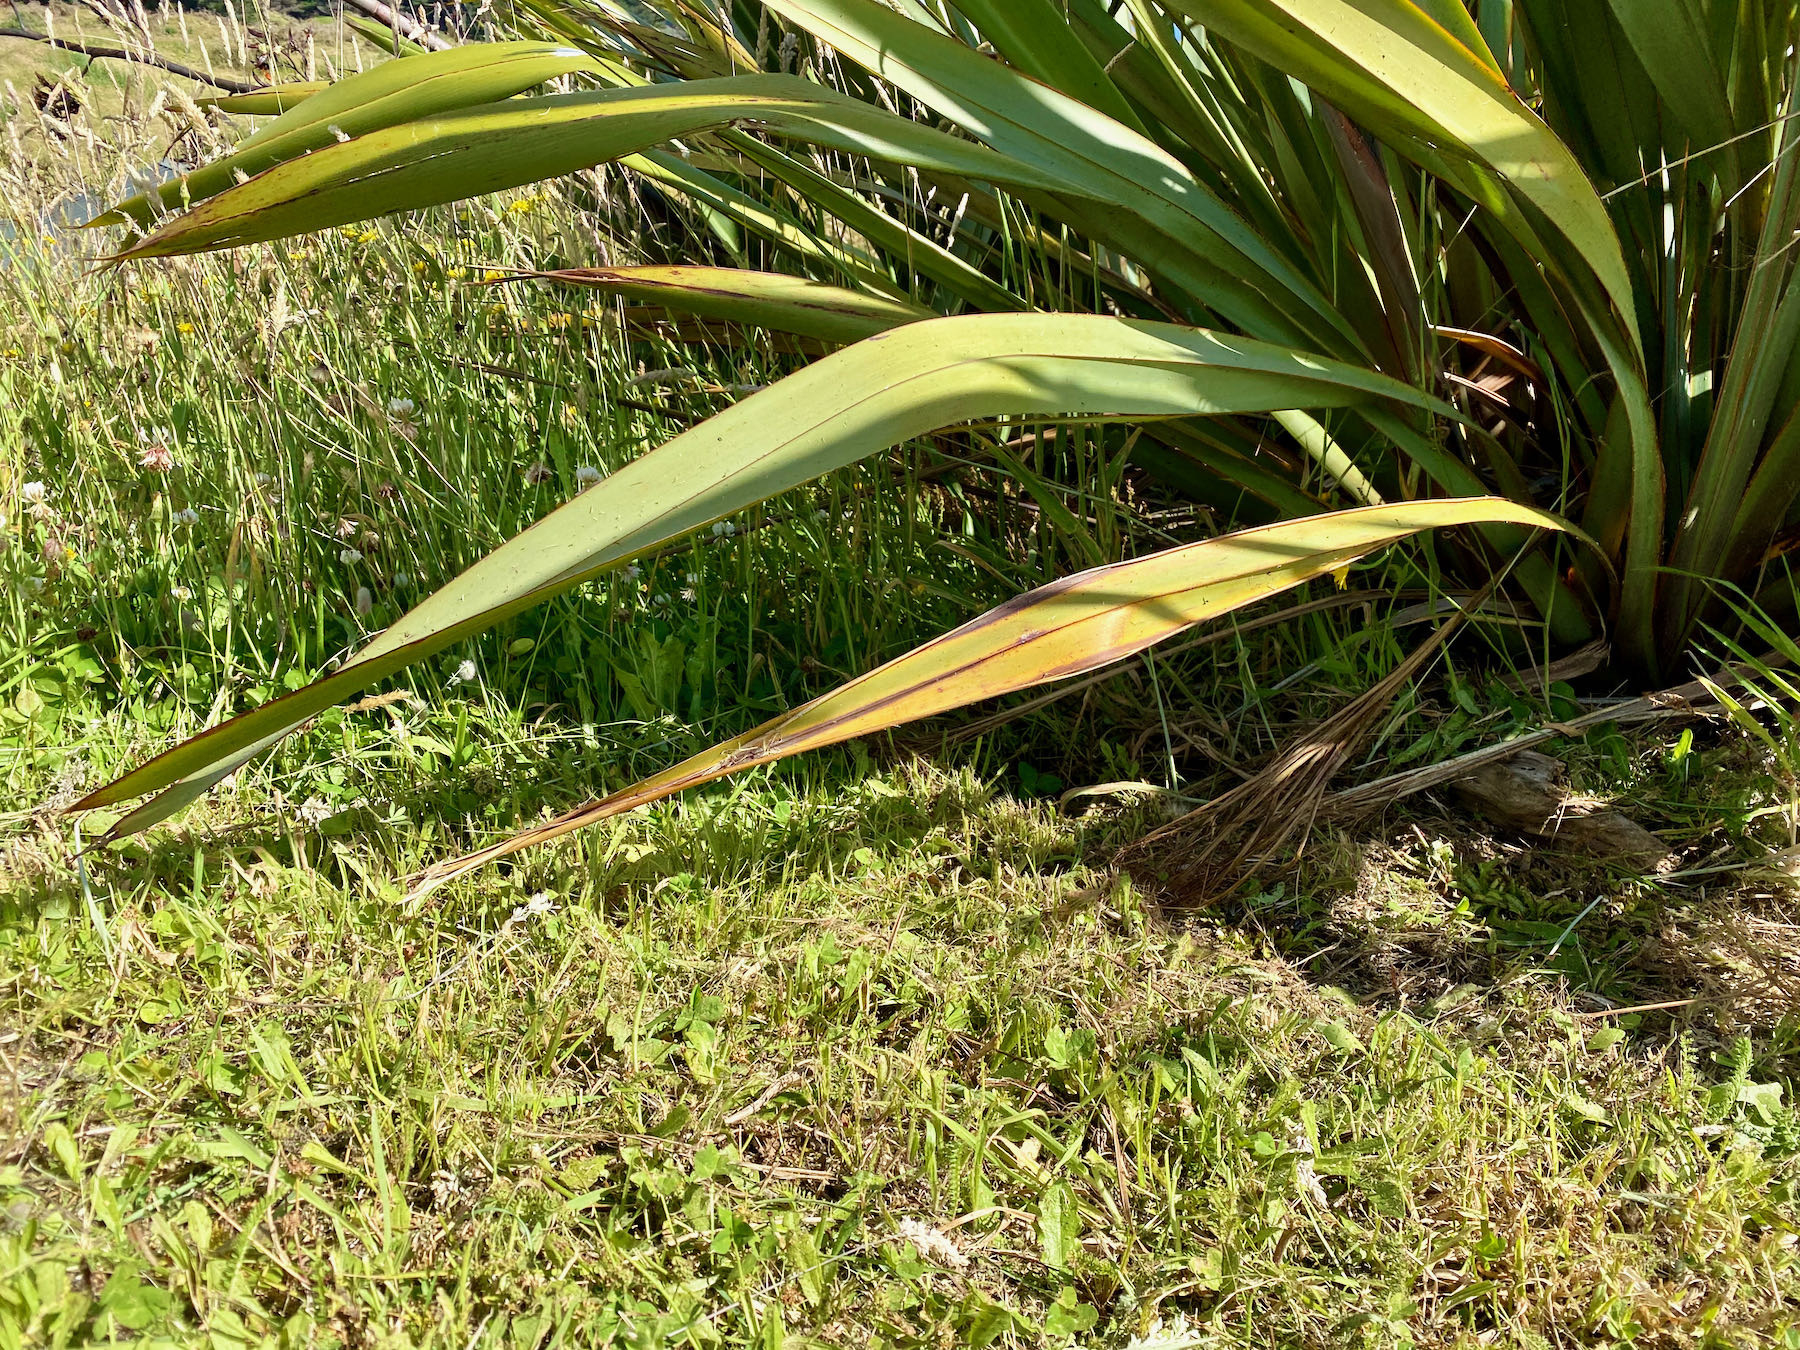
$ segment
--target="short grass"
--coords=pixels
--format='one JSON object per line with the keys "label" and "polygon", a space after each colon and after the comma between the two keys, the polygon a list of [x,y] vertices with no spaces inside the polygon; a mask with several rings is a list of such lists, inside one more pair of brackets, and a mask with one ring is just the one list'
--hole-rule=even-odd
{"label": "short grass", "polygon": [[[260,1345],[1800,1346],[1800,901],[1779,866],[1798,802],[1788,746],[1717,727],[1561,744],[1581,787],[1621,798],[1682,850],[1670,875],[1625,875],[1484,835],[1425,808],[1316,845],[1210,911],[1178,911],[1112,860],[1163,809],[1153,794],[1059,812],[1060,781],[1165,784],[1255,763],[1295,723],[1376,679],[1397,651],[1380,563],[1357,574],[1373,609],[1321,615],[1132,672],[980,738],[857,745],[648,809],[408,904],[397,880],[426,863],[668,762],[1069,566],[1097,542],[1051,529],[1010,480],[918,446],[782,500],[420,667],[376,701],[329,713],[168,831],[87,854],[56,806],[217,716],[312,677],[420,593],[670,429],[774,371],[768,358],[728,347],[684,374],[566,294],[478,286],[487,265],[593,258],[613,246],[561,190],[215,259],[88,276],[55,253],[0,270],[1,768],[11,806],[0,827],[0,1344]],[[1508,694],[1467,646],[1395,712],[1360,773],[1452,751],[1574,706]],[[1093,536],[1126,528],[1110,502],[1077,502]]]}

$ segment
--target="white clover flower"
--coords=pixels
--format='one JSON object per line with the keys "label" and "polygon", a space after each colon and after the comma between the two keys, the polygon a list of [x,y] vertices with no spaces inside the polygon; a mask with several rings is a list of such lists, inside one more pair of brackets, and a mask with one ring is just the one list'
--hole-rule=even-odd
{"label": "white clover flower", "polygon": [[176,462],[170,447],[164,442],[155,442],[147,445],[140,453],[138,461],[140,468],[153,472],[164,473],[172,471]]}
{"label": "white clover flower", "polygon": [[404,419],[412,417],[416,410],[417,404],[411,398],[397,397],[388,399],[387,410],[391,416]]}
{"label": "white clover flower", "polygon": [[575,477],[577,491],[584,491],[600,481],[603,475],[596,467],[589,465],[581,465],[576,468]]}
{"label": "white clover flower", "polygon": [[364,555],[358,550],[354,548],[345,548],[339,552],[340,562],[350,565],[354,565],[363,561]]}
{"label": "white clover flower", "polygon": [[369,587],[365,585],[358,587],[355,597],[354,604],[355,614],[360,617],[365,617],[371,613],[373,606],[373,596]]}
{"label": "white clover flower", "polygon": [[623,570],[623,574],[626,580],[631,581],[636,581],[642,576],[642,568],[635,564],[630,564]]}
{"label": "white clover flower", "polygon": [[47,501],[48,493],[46,486],[42,481],[35,480],[24,483],[20,490],[21,499],[27,503],[34,504],[41,504]]}
{"label": "white clover flower", "polygon": [[171,597],[179,602],[184,602],[192,598],[192,592],[190,588],[184,585],[177,584],[171,590]]}
{"label": "white clover flower", "polygon": [[477,667],[472,660],[463,660],[452,675],[447,684],[452,687],[461,684],[474,682],[478,677]]}
{"label": "white clover flower", "polygon": [[529,485],[534,486],[542,484],[555,476],[553,471],[544,461],[536,461],[525,469],[524,474],[525,482]]}
{"label": "white clover flower", "polygon": [[409,589],[413,581],[409,574],[403,571],[394,573],[391,583],[394,589]]}
{"label": "white clover flower", "polygon": [[829,519],[829,511],[824,508],[817,508],[812,513],[812,520],[821,522]]}
{"label": "white clover flower", "polygon": [[697,574],[691,571],[684,574],[684,581],[690,587],[696,585],[699,579]]}
{"label": "white clover flower", "polygon": [[714,536],[718,538],[725,538],[733,536],[737,532],[734,524],[726,519],[714,523],[711,528]]}
{"label": "white clover flower", "polygon": [[680,596],[683,601],[687,603],[693,603],[697,597],[697,593],[691,586],[680,590]]}
{"label": "white clover flower", "polygon": [[652,598],[652,604],[656,606],[664,606],[668,604],[670,598],[667,593],[657,593]]}
{"label": "white clover flower", "polygon": [[200,519],[199,513],[194,508],[183,508],[172,513],[171,520],[175,526],[192,527],[198,524]]}
{"label": "white clover flower", "polygon": [[297,806],[293,812],[294,822],[307,827],[315,827],[331,817],[335,813],[333,808],[320,797],[314,796]]}
{"label": "white clover flower", "polygon": [[335,528],[336,537],[341,540],[349,540],[355,536],[359,528],[355,520],[348,518],[341,518]]}

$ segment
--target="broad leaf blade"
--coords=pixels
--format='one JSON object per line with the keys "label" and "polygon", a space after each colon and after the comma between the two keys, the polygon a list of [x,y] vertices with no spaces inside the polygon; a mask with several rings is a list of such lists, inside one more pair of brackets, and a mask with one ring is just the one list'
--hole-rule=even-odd
{"label": "broad leaf blade", "polygon": [[1493,171],[1555,226],[1601,283],[1635,344],[1635,305],[1617,239],[1604,206],[1575,157],[1506,84],[1494,67],[1445,31],[1407,0],[1173,0],[1174,7],[1326,95],[1378,134],[1391,134],[1418,145],[1444,145]]}
{"label": "broad leaf blade", "polygon": [[767,6],[861,66],[926,103],[1008,158],[1050,177],[1059,193],[1082,199],[1086,214],[1057,205],[1053,212],[1114,245],[1140,265],[1166,277],[1232,323],[1264,338],[1313,345],[1336,352],[1355,351],[1356,335],[1318,287],[1174,156],[1132,128],[1047,85],[1043,85],[920,23],[906,19],[876,0],[766,0]]}
{"label": "broad leaf blade", "polygon": [[[469,45],[382,64],[322,88],[288,106],[280,89],[236,97],[241,100],[278,100],[287,110],[237,146],[233,153],[160,186],[155,193],[136,195],[91,222],[97,227],[130,221],[143,225],[186,202],[200,202],[274,166],[371,132],[510,97],[559,76],[580,72],[602,74],[605,70],[591,56],[570,47],[536,41]],[[242,106],[232,110],[252,112],[262,109]]]}
{"label": "broad leaf blade", "polygon": [[816,84],[785,76],[746,76],[663,85],[630,87],[492,103],[375,130],[287,161],[203,203],[117,255],[122,258],[189,253],[275,239],[400,211],[442,204],[577,171],[679,138],[748,121],[854,154],[906,163],[937,172],[1044,190],[1058,185],[1044,174],[983,147],[875,108]]}
{"label": "broad leaf blade", "polygon": [[1100,669],[1195,625],[1340,569],[1366,554],[1426,529],[1477,524],[1566,528],[1555,516],[1496,497],[1418,502],[1363,508],[1265,526],[1078,573],[1007,602],[963,626],[823,696],[655,776],[428,873],[428,884],[438,884],[489,861],[729,774],[890,728],[989,698]]}
{"label": "broad leaf blade", "polygon": [[1388,403],[1454,416],[1452,409],[1405,385],[1360,368],[1205,330],[1092,316],[1022,314],[965,316],[905,325],[814,363],[643,456],[511,540],[416,607],[336,673],[209,730],[91,795],[77,806],[86,810],[169,789],[119,823],[114,833],[131,833],[163,819],[241,763],[344,697],[635,556],[888,446],[966,419],[1010,416],[1148,419]]}
{"label": "broad leaf blade", "polygon": [[677,265],[580,268],[524,273],[520,276],[594,289],[696,316],[806,336],[833,343],[853,343],[900,325],[932,317],[932,312],[914,305],[781,274],[719,267]]}
{"label": "broad leaf blade", "polygon": [[332,87],[332,81],[301,81],[270,86],[245,93],[209,96],[195,99],[195,105],[237,115],[271,116],[283,113]]}

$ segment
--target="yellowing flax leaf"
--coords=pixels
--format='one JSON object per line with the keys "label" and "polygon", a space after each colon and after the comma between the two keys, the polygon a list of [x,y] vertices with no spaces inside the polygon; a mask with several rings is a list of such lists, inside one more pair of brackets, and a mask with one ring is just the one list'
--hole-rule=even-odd
{"label": "yellowing flax leaf", "polygon": [[637,784],[428,873],[422,882],[427,889],[484,863],[726,775],[1026,688],[1086,673],[1123,659],[1189,627],[1350,566],[1357,558],[1423,530],[1453,526],[1504,524],[1564,529],[1556,516],[1496,497],[1406,503],[1355,509],[1252,529],[1085,571],[1027,593],[829,693]]}

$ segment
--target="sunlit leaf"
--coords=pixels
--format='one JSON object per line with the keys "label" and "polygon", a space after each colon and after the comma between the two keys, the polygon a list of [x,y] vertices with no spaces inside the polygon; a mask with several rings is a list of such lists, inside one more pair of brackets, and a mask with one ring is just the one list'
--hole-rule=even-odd
{"label": "sunlit leaf", "polygon": [[1078,573],[1012,600],[858,679],[653,777],[431,872],[429,883],[439,883],[478,865],[726,775],[1050,681],[1077,676],[1122,660],[1184,629],[1347,567],[1370,552],[1429,528],[1503,523],[1561,530],[1563,524],[1549,514],[1493,497],[1420,502],[1355,509],[1253,529]]}
{"label": "sunlit leaf", "polygon": [[96,792],[78,805],[82,809],[114,804],[154,791],[164,794],[117,823],[114,834],[136,832],[178,810],[247,759],[347,695],[644,552],[888,446],[966,419],[1004,416],[1179,417],[1345,406],[1371,401],[1450,411],[1406,385],[1360,368],[1209,331],[1091,316],[985,314],[904,325],[813,363],[631,463],[504,545],[413,609],[333,675],[217,726]]}

